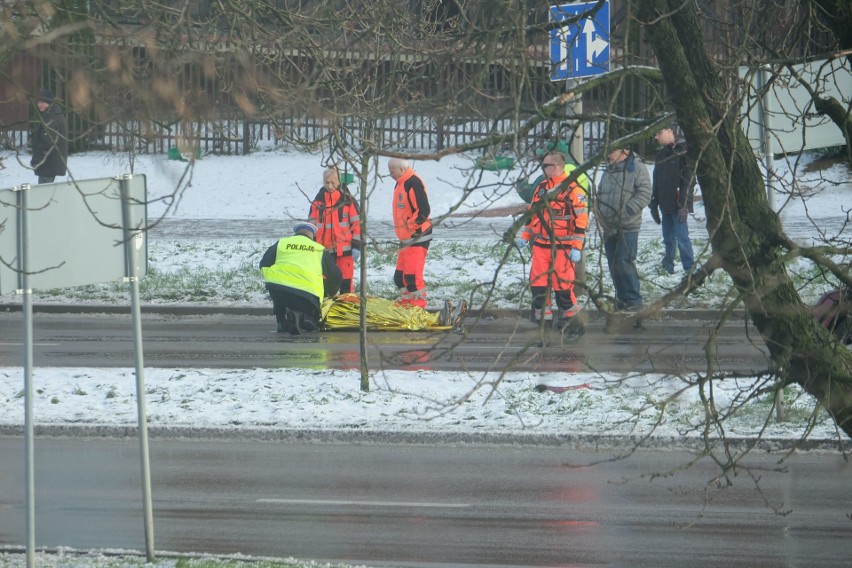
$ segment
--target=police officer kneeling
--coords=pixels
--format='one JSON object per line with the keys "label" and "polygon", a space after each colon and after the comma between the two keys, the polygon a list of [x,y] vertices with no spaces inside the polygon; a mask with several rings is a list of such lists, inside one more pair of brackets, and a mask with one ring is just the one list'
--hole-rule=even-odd
{"label": "police officer kneeling", "polygon": [[267,250],[260,262],[260,270],[273,303],[273,310],[277,320],[277,331],[296,335],[316,331],[320,328],[322,296],[331,297],[338,293],[342,278],[340,269],[336,266],[334,256],[315,240],[317,227],[309,223],[299,223],[293,229],[294,235],[281,239]]}

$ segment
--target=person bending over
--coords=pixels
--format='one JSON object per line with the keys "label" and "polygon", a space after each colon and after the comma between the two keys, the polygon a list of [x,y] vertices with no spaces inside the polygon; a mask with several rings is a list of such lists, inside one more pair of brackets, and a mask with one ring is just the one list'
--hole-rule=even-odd
{"label": "person bending over", "polygon": [[273,304],[273,311],[276,317],[278,332],[288,332],[294,335],[320,330],[321,304],[324,297],[332,297],[338,293],[342,279],[340,270],[335,263],[334,256],[320,244],[315,242],[317,227],[310,223],[298,223],[293,230],[293,236],[282,238],[265,252],[259,264],[261,273]]}

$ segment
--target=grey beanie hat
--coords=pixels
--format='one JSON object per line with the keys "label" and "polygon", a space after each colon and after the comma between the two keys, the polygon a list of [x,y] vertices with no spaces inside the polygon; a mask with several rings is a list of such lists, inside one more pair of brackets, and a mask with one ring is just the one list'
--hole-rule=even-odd
{"label": "grey beanie hat", "polygon": [[303,222],[294,226],[293,231],[294,234],[301,234],[310,233],[310,238],[315,238],[317,233],[317,228],[314,224],[307,222]]}

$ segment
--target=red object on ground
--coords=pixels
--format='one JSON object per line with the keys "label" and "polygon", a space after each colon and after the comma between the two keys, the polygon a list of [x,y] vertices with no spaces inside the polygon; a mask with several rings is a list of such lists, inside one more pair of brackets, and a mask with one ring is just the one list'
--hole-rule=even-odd
{"label": "red object on ground", "polygon": [[556,393],[563,393],[567,391],[574,390],[585,389],[590,388],[591,385],[588,383],[582,383],[584,384],[565,386],[554,386],[543,384],[536,385],[535,390],[539,392],[543,392],[548,391]]}

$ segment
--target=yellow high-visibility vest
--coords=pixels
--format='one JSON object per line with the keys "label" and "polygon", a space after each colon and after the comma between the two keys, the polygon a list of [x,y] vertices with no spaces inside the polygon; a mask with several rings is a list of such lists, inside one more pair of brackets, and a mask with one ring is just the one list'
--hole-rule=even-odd
{"label": "yellow high-visibility vest", "polygon": [[295,236],[280,239],[277,247],[275,263],[271,266],[262,268],[261,272],[265,282],[277,284],[308,292],[316,297],[321,301],[324,294],[322,263],[322,258],[325,248],[311,239],[302,235]]}

